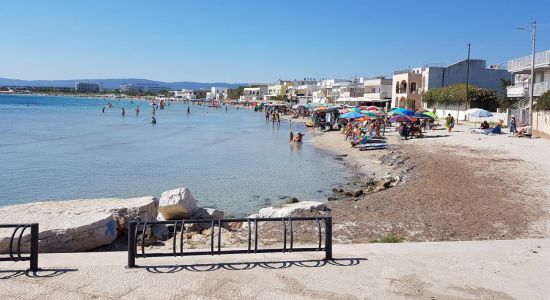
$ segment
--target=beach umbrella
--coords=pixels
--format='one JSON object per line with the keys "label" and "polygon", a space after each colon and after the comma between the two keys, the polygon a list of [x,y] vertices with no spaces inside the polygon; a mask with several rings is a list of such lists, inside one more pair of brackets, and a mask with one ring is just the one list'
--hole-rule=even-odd
{"label": "beach umbrella", "polygon": [[339,116],[339,118],[352,119],[352,118],[355,119],[363,117],[364,115],[360,113],[353,111],[346,113]]}
{"label": "beach umbrella", "polygon": [[399,116],[395,116],[389,119],[389,121],[393,123],[398,122],[415,122],[416,120],[416,118],[407,116],[397,115]]}
{"label": "beach umbrella", "polygon": [[379,116],[376,112],[365,110],[361,111],[361,113],[362,113],[369,117],[374,118],[378,117]]}
{"label": "beach umbrella", "polygon": [[375,106],[370,106],[366,108],[366,110],[373,111],[380,111],[380,108],[379,108]]}
{"label": "beach umbrella", "polygon": [[349,110],[359,113],[361,111],[358,107],[354,107]]}
{"label": "beach umbrella", "polygon": [[494,115],[490,112],[482,109],[475,109],[473,110],[469,110],[468,115],[472,117],[484,118],[493,116]]}
{"label": "beach umbrella", "polygon": [[437,115],[435,115],[435,113],[427,111],[425,112],[418,113],[420,112],[415,113],[414,117],[419,118],[426,118],[437,119]]}
{"label": "beach umbrella", "polygon": [[360,122],[367,121],[371,119],[370,117],[365,115],[365,116],[355,119],[356,121]]}
{"label": "beach umbrella", "polygon": [[340,109],[339,112],[339,113],[344,114],[344,113],[348,113],[350,110],[346,108],[342,108],[344,109]]}
{"label": "beach umbrella", "polygon": [[413,111],[402,108],[395,108],[390,111],[390,114],[395,115],[409,116],[413,116],[414,114],[414,112]]}

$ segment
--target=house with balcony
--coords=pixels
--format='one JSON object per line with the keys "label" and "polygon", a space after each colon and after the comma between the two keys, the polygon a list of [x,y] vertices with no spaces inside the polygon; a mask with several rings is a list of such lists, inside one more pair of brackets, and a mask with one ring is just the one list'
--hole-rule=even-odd
{"label": "house with balcony", "polygon": [[387,79],[384,77],[378,77],[374,78],[368,78],[362,80],[364,88],[364,92],[363,96],[367,101],[378,102],[386,102],[391,101],[392,97],[392,79]]}
{"label": "house with balcony", "polygon": [[[509,108],[509,115],[515,115],[520,123],[529,123],[529,117],[530,96],[531,80],[531,72],[532,56],[530,55],[508,61],[508,70],[514,75],[514,84],[507,87],[507,95],[512,102]],[[538,97],[550,90],[550,50],[546,50],[535,54],[533,90],[533,103],[536,104]],[[539,129],[539,120],[537,116],[534,116],[535,128]]]}
{"label": "house with balcony", "polygon": [[395,71],[392,80],[393,89],[392,102],[392,107],[400,107],[410,109],[418,109],[422,106],[421,102],[422,98],[421,91],[422,93],[422,74],[423,68],[415,68],[398,71]]}
{"label": "house with balcony", "polygon": [[[512,73],[514,77],[514,85],[508,86],[507,89],[507,96],[512,99],[518,101],[529,97],[529,92],[531,76],[531,68],[532,56],[530,55],[508,61],[508,71]],[[538,97],[550,90],[550,50],[540,52],[535,54],[534,84],[534,88],[533,92],[534,98]]]}

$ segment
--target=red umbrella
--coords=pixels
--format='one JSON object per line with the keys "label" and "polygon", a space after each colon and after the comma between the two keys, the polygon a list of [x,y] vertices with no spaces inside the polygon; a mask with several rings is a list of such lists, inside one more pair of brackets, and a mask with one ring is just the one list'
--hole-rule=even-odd
{"label": "red umbrella", "polygon": [[393,122],[405,122],[409,123],[411,122],[415,122],[417,119],[413,117],[398,115],[397,115],[393,117],[388,121]]}
{"label": "red umbrella", "polygon": [[366,108],[366,110],[375,111],[379,111],[380,109],[378,107],[374,106],[370,106]]}

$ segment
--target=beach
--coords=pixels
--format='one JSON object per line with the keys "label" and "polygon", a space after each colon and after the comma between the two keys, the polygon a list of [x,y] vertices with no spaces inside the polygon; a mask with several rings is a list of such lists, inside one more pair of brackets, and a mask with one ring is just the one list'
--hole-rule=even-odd
{"label": "beach", "polygon": [[390,235],[398,237],[404,241],[432,241],[536,238],[550,237],[549,209],[550,181],[547,176],[550,172],[550,160],[545,154],[546,149],[550,149],[550,140],[542,138],[532,139],[511,138],[505,134],[496,136],[470,134],[468,125],[459,125],[451,134],[444,130],[428,131],[425,137],[404,141],[398,138],[395,132],[386,133],[386,138],[391,146],[386,150],[367,152],[351,148],[340,132],[325,133],[316,137],[313,144],[343,157],[343,161],[359,172],[358,180],[341,187],[345,190],[360,188],[362,180],[375,173],[376,178],[390,173],[395,176],[401,176],[401,182],[393,188],[356,197],[345,197],[341,200],[327,202],[336,225],[334,237],[341,243],[363,243],[378,240]]}

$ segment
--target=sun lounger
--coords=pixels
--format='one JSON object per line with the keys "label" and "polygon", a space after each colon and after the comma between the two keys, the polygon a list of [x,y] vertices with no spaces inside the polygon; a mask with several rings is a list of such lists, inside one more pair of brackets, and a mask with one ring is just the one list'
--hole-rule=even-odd
{"label": "sun lounger", "polygon": [[373,143],[369,144],[366,144],[357,146],[357,147],[360,151],[373,150],[385,149],[387,146],[387,144],[385,143]]}

